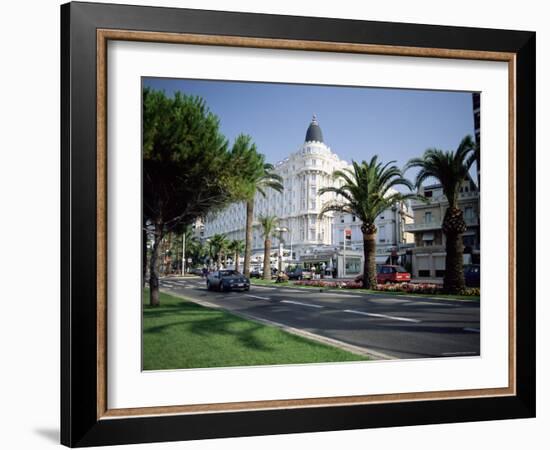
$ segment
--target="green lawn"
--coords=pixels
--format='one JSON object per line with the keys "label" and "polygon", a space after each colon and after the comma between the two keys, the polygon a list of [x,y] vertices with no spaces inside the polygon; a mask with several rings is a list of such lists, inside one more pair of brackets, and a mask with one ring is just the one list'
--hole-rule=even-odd
{"label": "green lawn", "polygon": [[368,358],[297,336],[286,332],[276,327],[267,326],[253,321],[244,319],[221,310],[203,307],[184,299],[161,293],[160,298],[161,306],[152,309],[147,303],[148,296],[144,294],[143,321],[143,370],[242,366],[286,364],[355,361],[367,360]]}
{"label": "green lawn", "polygon": [[417,297],[424,297],[437,298],[453,300],[461,300],[479,302],[480,296],[450,295],[452,294],[425,294],[401,292],[388,292],[365,289],[357,288],[359,289],[349,289],[329,287],[323,287],[296,285],[291,281],[284,283],[276,283],[272,281],[260,279],[251,279],[251,284],[256,285],[278,287],[289,287],[299,289],[312,289],[317,291],[321,290],[325,291],[334,290],[344,293],[355,293],[353,292],[388,296],[399,295]]}

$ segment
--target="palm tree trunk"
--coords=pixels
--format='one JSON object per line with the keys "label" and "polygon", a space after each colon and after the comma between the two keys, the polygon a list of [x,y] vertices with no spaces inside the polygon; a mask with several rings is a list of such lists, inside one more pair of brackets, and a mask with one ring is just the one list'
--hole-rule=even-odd
{"label": "palm tree trunk", "polygon": [[271,263],[270,259],[271,247],[271,241],[270,239],[266,239],[264,243],[264,253],[263,274],[263,279],[266,280],[271,280]]}
{"label": "palm tree trunk", "polygon": [[244,265],[243,272],[246,277],[250,277],[250,264],[252,253],[252,244],[253,222],[254,199],[246,201],[246,222],[245,245],[245,250]]}
{"label": "palm tree trunk", "polygon": [[[365,227],[363,231],[363,243],[364,257],[363,278],[362,282],[363,284],[363,288],[370,289],[375,289],[377,285],[375,256],[376,252],[376,229],[373,225],[369,227]],[[372,230],[374,227],[374,233]]]}
{"label": "palm tree trunk", "polygon": [[235,271],[239,272],[239,252],[235,252],[234,259],[235,263],[234,261]]}
{"label": "palm tree trunk", "polygon": [[464,221],[462,212],[459,208],[453,207],[449,207],[446,211],[442,227],[446,237],[446,255],[444,285],[444,291],[453,294],[459,294],[465,287],[463,264],[463,233],[466,229],[466,225]]}
{"label": "palm tree trunk", "polygon": [[150,278],[149,282],[150,288],[150,306],[160,306],[159,293],[159,279],[158,262],[159,250],[163,236],[163,225],[161,221],[157,221],[155,224],[154,241],[151,254],[150,263]]}

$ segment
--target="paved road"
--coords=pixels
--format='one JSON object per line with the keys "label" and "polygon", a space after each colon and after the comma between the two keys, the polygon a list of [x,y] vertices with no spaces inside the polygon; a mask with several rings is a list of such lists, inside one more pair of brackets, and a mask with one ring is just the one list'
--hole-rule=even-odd
{"label": "paved road", "polygon": [[253,318],[266,320],[356,346],[394,358],[420,358],[433,357],[476,356],[480,354],[480,311],[478,303],[434,299],[379,295],[351,292],[320,291],[287,287],[273,287],[251,286],[251,291],[222,293],[206,291],[205,280],[198,278],[163,278],[160,289],[193,299],[217,305],[227,310]]}

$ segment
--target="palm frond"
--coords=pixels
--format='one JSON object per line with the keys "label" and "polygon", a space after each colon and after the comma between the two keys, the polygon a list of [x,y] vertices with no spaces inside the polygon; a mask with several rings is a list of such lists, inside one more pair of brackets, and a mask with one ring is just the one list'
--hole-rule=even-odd
{"label": "palm frond", "polygon": [[427,179],[432,178],[438,180],[442,187],[444,193],[450,204],[455,207],[460,186],[468,176],[468,173],[475,159],[476,146],[471,136],[468,135],[463,138],[455,151],[445,151],[434,148],[427,149],[421,158],[413,158],[405,165],[405,170],[414,167],[419,168],[415,181],[416,188],[419,188]]}
{"label": "palm frond", "polygon": [[332,202],[328,202],[323,205],[318,215],[319,219],[329,212],[333,212],[344,213],[354,214],[353,210],[349,204],[334,201]]}

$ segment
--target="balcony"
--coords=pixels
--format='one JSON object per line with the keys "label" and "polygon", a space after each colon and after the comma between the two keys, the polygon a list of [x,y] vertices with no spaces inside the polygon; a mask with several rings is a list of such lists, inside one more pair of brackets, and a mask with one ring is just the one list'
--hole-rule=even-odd
{"label": "balcony", "polygon": [[[427,207],[437,205],[439,204],[446,205],[448,204],[446,197],[442,194],[440,194],[433,197],[428,198],[429,202],[425,202],[418,200],[411,200],[411,205],[413,208],[426,206]],[[463,192],[459,193],[458,201],[461,202],[479,198],[479,191],[469,191],[467,192]]]}
{"label": "balcony", "polygon": [[405,232],[415,232],[433,230],[440,229],[441,227],[441,222],[437,222],[433,221],[435,222],[425,223],[417,223],[405,224]]}
{"label": "balcony", "polygon": [[[419,223],[405,224],[405,232],[418,232],[423,231],[436,230],[441,228],[441,221],[434,221],[427,223]],[[468,227],[474,226],[478,226],[479,222],[477,217],[471,217],[467,218],[464,218],[465,222]]]}

